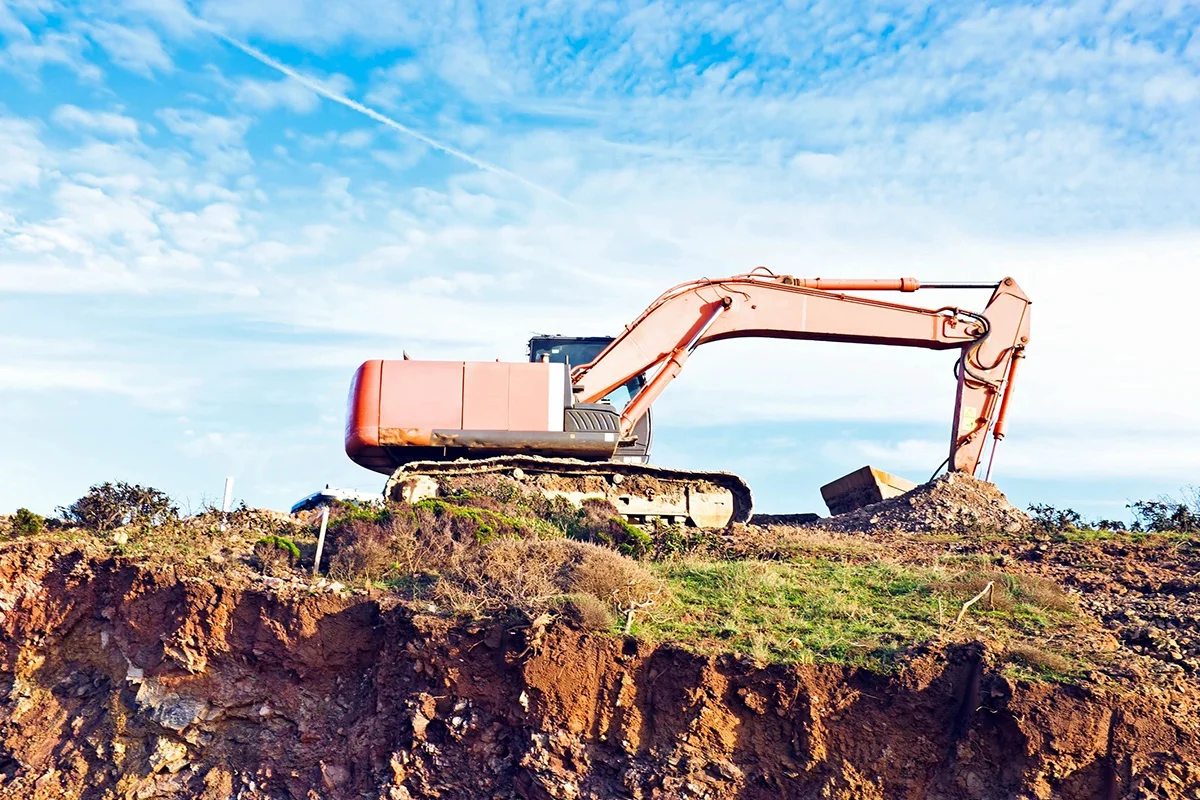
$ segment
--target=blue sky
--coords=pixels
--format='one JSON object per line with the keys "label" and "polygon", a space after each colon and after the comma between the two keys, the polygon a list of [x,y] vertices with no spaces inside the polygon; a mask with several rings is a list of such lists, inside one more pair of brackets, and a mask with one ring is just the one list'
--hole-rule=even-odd
{"label": "blue sky", "polygon": [[[156,484],[194,507],[219,495],[226,474],[249,503],[281,508],[325,483],[374,490],[382,479],[351,464],[340,449],[345,395],[354,367],[369,357],[520,359],[531,332],[611,334],[672,283],[766,266],[797,275],[990,279],[1013,274],[1034,299],[1033,342],[993,477],[1017,501],[1073,506],[1092,516],[1124,516],[1124,503],[1200,482],[1200,370],[1195,364],[1194,303],[1200,288],[1200,9],[1191,2],[1087,2],[1064,4],[740,2],[347,3],[0,0],[0,512],[24,505],[46,513],[106,478]],[[704,347],[657,405],[658,463],[734,469],[749,478],[763,511],[819,510],[818,485],[866,462],[921,480],[942,460],[952,401],[949,355],[845,345],[739,341]],[[397,129],[311,91],[312,86],[378,111]],[[247,48],[295,70],[300,83],[250,55]],[[985,295],[915,299],[982,306]]]}

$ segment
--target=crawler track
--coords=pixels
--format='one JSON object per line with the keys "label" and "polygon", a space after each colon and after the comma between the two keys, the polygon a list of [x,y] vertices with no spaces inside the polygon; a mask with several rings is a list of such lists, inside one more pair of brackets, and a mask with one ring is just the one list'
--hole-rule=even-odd
{"label": "crawler track", "polygon": [[507,473],[537,488],[548,496],[566,497],[577,504],[588,498],[606,498],[631,522],[647,522],[657,518],[672,522],[682,522],[699,527],[722,527],[730,522],[746,522],[752,514],[752,491],[743,479],[731,473],[685,470],[619,462],[602,462],[515,455],[472,460],[412,462],[399,468],[390,476],[384,495],[390,499],[412,501],[435,493],[441,479],[500,473]]}

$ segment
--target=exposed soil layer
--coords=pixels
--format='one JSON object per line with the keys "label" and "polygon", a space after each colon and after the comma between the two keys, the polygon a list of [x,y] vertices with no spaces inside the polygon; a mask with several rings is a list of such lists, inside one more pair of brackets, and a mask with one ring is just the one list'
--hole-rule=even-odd
{"label": "exposed soil layer", "polygon": [[882,501],[851,512],[819,520],[811,523],[826,530],[863,532],[876,530],[966,532],[992,531],[1017,532],[1029,526],[1029,519],[1026,514],[1008,502],[1005,496],[995,485],[962,473],[947,473],[898,497]]}
{"label": "exposed soil layer", "polygon": [[[988,648],[978,644],[933,646],[915,653],[896,674],[884,675],[833,665],[761,666],[728,657],[709,658],[608,635],[582,633],[565,621],[457,626],[383,595],[260,575],[230,564],[225,571],[131,562],[100,549],[59,542],[21,542],[0,548],[0,678],[5,698],[0,716],[0,797],[11,798],[465,798],[1051,798],[1200,797],[1200,695],[1187,679],[1151,682],[1137,691],[1014,680],[994,668]],[[915,537],[895,546],[920,547]]]}

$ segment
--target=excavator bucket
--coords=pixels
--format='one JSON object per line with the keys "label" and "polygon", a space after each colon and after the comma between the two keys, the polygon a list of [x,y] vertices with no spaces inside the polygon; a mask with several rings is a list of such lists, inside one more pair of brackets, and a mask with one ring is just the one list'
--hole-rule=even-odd
{"label": "excavator bucket", "polygon": [[821,494],[831,514],[835,515],[849,512],[884,500],[902,495],[916,487],[915,483],[900,477],[869,466],[865,466],[821,487]]}

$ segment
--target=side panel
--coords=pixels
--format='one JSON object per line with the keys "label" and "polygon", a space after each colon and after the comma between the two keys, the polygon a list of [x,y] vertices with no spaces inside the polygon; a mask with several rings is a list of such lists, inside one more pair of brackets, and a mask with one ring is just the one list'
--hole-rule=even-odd
{"label": "side panel", "polygon": [[465,362],[464,368],[463,406],[461,426],[433,426],[442,428],[457,427],[468,430],[514,430],[510,425],[510,381],[511,369],[514,365],[496,362]]}
{"label": "side panel", "polygon": [[413,361],[383,361],[382,366],[379,423],[381,429],[411,429],[430,430],[439,428],[456,429],[463,427],[463,384],[464,362]]}
{"label": "side panel", "polygon": [[552,363],[508,363],[511,377],[508,393],[508,403],[509,411],[508,430],[549,431],[563,431],[564,387],[566,380],[565,365]]}
{"label": "side panel", "polygon": [[563,432],[564,404],[570,389],[565,365],[552,363],[450,362],[402,360],[368,362],[361,367],[352,385],[347,419],[346,451],[357,464],[381,472],[390,472],[394,466],[412,461],[521,453],[588,458],[610,458],[616,442],[602,436]]}

